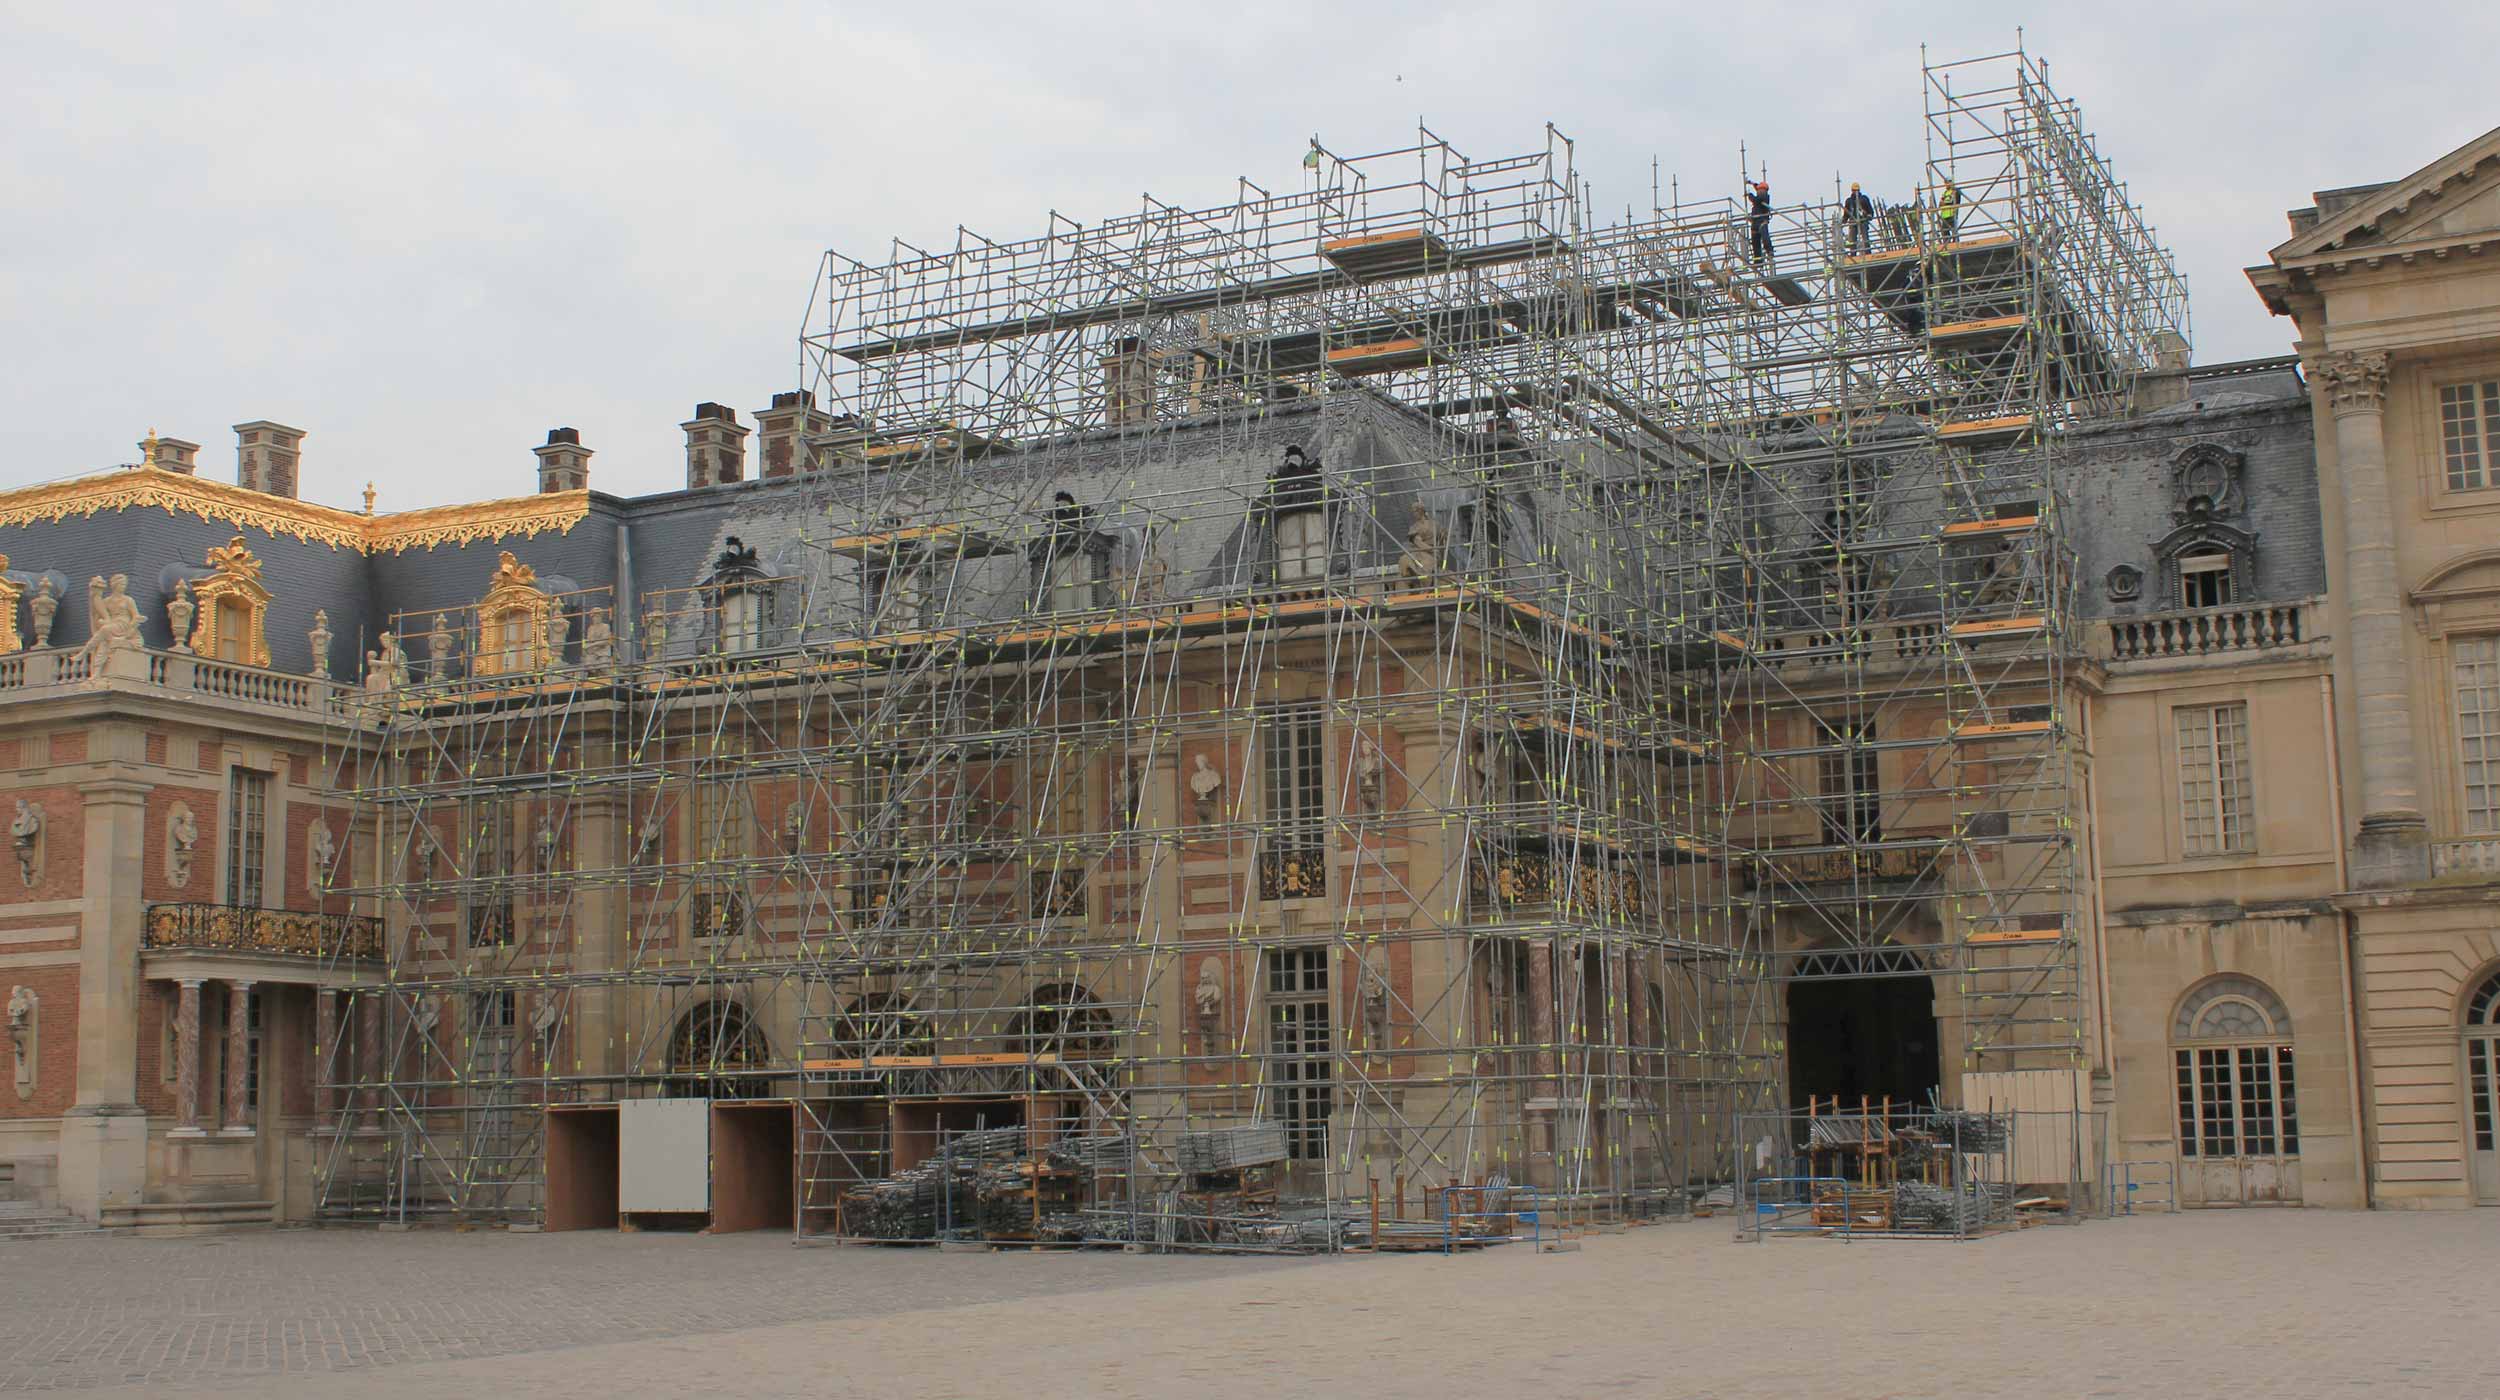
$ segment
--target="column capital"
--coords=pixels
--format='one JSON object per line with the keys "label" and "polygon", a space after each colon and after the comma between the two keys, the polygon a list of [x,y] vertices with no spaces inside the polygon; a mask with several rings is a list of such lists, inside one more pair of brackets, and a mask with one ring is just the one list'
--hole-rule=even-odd
{"label": "column capital", "polygon": [[2331,412],[2338,417],[2356,413],[2383,413],[2389,375],[2389,356],[2383,351],[2332,351],[2319,356],[2311,363],[2311,374],[2326,385]]}
{"label": "column capital", "polygon": [[181,987],[196,991],[204,985],[207,979],[199,976],[181,976],[171,979]]}

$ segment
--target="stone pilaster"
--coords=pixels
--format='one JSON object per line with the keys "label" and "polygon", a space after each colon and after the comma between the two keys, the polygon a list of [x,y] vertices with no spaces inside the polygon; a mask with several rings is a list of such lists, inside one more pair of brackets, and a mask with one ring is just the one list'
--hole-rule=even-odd
{"label": "stone pilaster", "polygon": [[251,1134],[254,1130],[254,1114],[248,1099],[250,1084],[249,1015],[252,981],[229,982],[229,996],[226,1026],[226,1070],[224,1132],[235,1134]]}
{"label": "stone pilaster", "polygon": [[174,1131],[178,1135],[198,1135],[202,1132],[200,1095],[201,979],[185,978],[179,981],[175,1032],[176,1046],[175,1068],[178,1124]]}
{"label": "stone pilaster", "polygon": [[[85,856],[81,882],[75,1100],[61,1120],[58,1167],[62,1204],[84,1219],[99,1220],[105,1207],[137,1203],[144,1195],[147,1164],[146,1115],[136,1102],[138,1038],[135,1033],[142,985],[138,970],[143,913],[141,898],[147,784],[122,778],[107,778],[80,784]],[[106,746],[137,742],[127,731],[109,734]],[[117,654],[137,661],[144,677],[146,655],[134,649]]]}
{"label": "stone pilaster", "polygon": [[2428,877],[2426,830],[2419,794],[2409,681],[2403,638],[2403,595],[2397,574],[2395,532],[2384,439],[2384,407],[2389,375],[2388,356],[2375,352],[2335,352],[2316,363],[2332,416],[2341,491],[2344,533],[2342,592],[2345,601],[2361,763],[2360,819],[2353,841],[2352,877],[2359,887],[2380,887],[2418,882]]}
{"label": "stone pilaster", "polygon": [[313,1093],[316,1125],[325,1128],[330,1126],[336,1099],[333,1084],[342,1077],[343,1060],[338,1051],[338,993],[334,988],[322,987],[316,993],[316,1037]]}

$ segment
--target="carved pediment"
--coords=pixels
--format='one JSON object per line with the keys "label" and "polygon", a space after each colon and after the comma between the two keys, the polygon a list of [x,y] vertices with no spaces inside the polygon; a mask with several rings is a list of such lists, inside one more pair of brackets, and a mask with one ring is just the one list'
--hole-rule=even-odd
{"label": "carved pediment", "polygon": [[2467,554],[2445,562],[2432,570],[2412,591],[2413,602],[2428,604],[2500,597],[2500,550],[2486,550]]}
{"label": "carved pediment", "polygon": [[2371,248],[2438,242],[2500,231],[2500,128],[2495,128],[2409,175],[2372,191],[2319,220],[2316,226],[2272,250],[2271,258],[2277,265],[2344,254],[2363,256]]}

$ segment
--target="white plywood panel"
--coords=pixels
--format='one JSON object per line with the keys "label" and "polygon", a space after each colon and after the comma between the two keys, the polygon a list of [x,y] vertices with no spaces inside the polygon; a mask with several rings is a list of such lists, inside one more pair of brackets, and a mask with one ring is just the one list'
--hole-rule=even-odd
{"label": "white plywood panel", "polygon": [[2045,1186],[2071,1181],[2079,1168],[2087,1182],[2097,1174],[2100,1151],[2096,1120],[2092,1113],[2088,1070],[2034,1070],[1964,1073],[1961,1091],[1963,1102],[1969,1108],[2016,1114],[2014,1180],[2024,1185]]}
{"label": "white plywood panel", "polygon": [[709,1212],[709,1099],[624,1100],[619,1106],[620,1212]]}

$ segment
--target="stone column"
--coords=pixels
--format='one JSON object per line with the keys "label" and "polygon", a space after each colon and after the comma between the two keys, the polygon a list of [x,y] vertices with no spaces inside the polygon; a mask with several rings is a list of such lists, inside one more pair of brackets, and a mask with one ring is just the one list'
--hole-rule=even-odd
{"label": "stone column", "polygon": [[367,991],[355,996],[351,1012],[359,1039],[358,1059],[361,1079],[368,1085],[363,1094],[363,1108],[368,1116],[366,1126],[377,1132],[382,1127],[380,1082],[383,1076],[381,1041],[381,1004],[379,992]]}
{"label": "stone column", "polygon": [[176,1044],[175,1074],[177,1091],[178,1135],[198,1135],[202,1133],[200,1091],[201,980],[196,978],[179,979],[175,1032]]}
{"label": "stone column", "polygon": [[1559,1105],[1559,1064],[1556,1047],[1556,1010],[1552,940],[1546,939],[1530,942],[1528,971],[1533,1073],[1526,1102],[1529,1131],[1529,1151],[1541,1164],[1540,1170],[1549,1170],[1556,1149],[1555,1114]]}
{"label": "stone column", "polygon": [[248,1134],[254,1131],[254,1114],[247,1101],[250,1083],[249,1012],[252,981],[230,981],[226,1033],[225,1133]]}
{"label": "stone column", "polygon": [[331,1083],[342,1077],[343,1057],[339,1054],[338,1035],[337,990],[323,986],[316,993],[316,1047],[313,1091],[316,1129],[330,1127],[335,1098]]}
{"label": "stone column", "polygon": [[2403,596],[2397,573],[2394,524],[2383,430],[2389,359],[2380,352],[2337,352],[2322,358],[2317,368],[2330,402],[2341,488],[2344,533],[2343,576],[2337,583],[2345,601],[2361,763],[2360,819],[2354,839],[2353,880],[2362,888],[2413,883],[2428,878],[2426,831],[2419,795],[2407,666],[2403,642]]}

